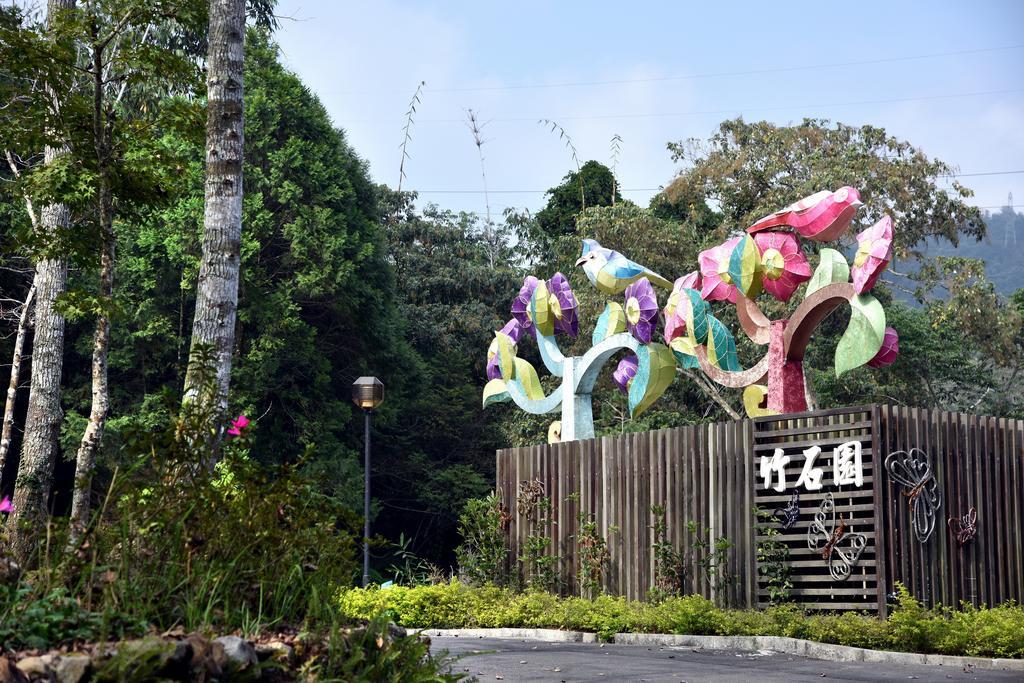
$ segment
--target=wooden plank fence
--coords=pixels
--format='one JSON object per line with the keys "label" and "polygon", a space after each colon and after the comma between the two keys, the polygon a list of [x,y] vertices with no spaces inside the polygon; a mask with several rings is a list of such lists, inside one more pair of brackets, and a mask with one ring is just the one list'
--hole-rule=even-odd
{"label": "wooden plank fence", "polygon": [[[500,450],[497,454],[497,490],[508,511],[509,571],[521,571],[519,558],[530,536],[547,536],[563,593],[579,593],[580,562],[577,550],[580,514],[595,521],[608,546],[610,557],[603,579],[605,592],[643,600],[656,580],[654,505],[665,509],[666,539],[689,560],[683,592],[700,594],[726,606],[761,607],[768,603],[767,585],[758,576],[757,545],[765,539],[754,512],[785,507],[804,468],[804,450],[817,445],[822,450],[813,464],[823,471],[821,491],[800,491],[798,519],[790,529],[780,529],[773,539],[787,545],[791,587],[790,599],[812,610],[886,610],[887,598],[898,580],[927,605],[990,604],[1024,599],[1024,422],[891,406],[864,406],[825,411],[691,426],[566,443]],[[927,454],[942,498],[932,535],[923,544],[912,533],[912,498],[885,472],[886,455],[913,447]],[[835,523],[865,538],[865,547],[847,579],[836,582],[821,551],[809,549],[806,534],[827,493],[835,502]],[[856,442],[861,447],[863,486],[835,485],[833,461],[835,447]],[[761,456],[770,457],[778,448],[790,459],[783,469],[788,489],[781,493],[765,486],[760,474]],[[976,538],[962,546],[947,526],[947,517],[964,515],[972,506],[978,510]],[[716,576],[701,569],[719,537],[732,543]],[[530,487],[550,502],[550,513],[537,515],[521,495]]]}

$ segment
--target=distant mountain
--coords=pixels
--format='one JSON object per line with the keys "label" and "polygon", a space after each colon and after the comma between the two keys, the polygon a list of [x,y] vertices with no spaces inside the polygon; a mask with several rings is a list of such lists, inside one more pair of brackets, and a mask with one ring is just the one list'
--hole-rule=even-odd
{"label": "distant mountain", "polygon": [[985,212],[984,216],[988,231],[987,237],[981,241],[969,240],[962,240],[957,248],[945,241],[929,244],[924,251],[929,256],[951,256],[980,259],[985,262],[987,276],[1001,295],[1008,296],[1018,289],[1024,288],[1024,213],[1017,213],[1010,207],[1004,207],[998,212]]}

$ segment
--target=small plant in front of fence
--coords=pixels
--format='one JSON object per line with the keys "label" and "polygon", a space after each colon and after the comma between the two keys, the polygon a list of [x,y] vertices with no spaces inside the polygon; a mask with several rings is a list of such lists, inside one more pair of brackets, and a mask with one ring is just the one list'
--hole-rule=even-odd
{"label": "small plant in front of fence", "polygon": [[688,532],[691,536],[691,555],[697,555],[694,564],[700,569],[710,585],[719,593],[735,583],[736,577],[728,568],[728,554],[733,545],[732,541],[726,536],[721,536],[711,541],[704,539],[710,539],[711,529],[706,527],[702,529],[695,521],[691,520],[687,523]]}
{"label": "small plant in front of fence", "polygon": [[776,605],[789,600],[792,583],[790,578],[789,547],[779,539],[780,533],[775,526],[776,516],[770,511],[755,507],[756,529],[759,538],[756,549],[759,578],[765,583],[770,605]]}
{"label": "small plant in front of fence", "polygon": [[499,498],[494,492],[484,498],[467,500],[459,519],[459,532],[464,540],[456,549],[456,557],[459,569],[459,576],[470,585],[492,584],[501,586],[507,583],[507,576],[505,562],[508,551],[505,544],[504,532],[510,519],[503,507]]}
{"label": "small plant in front of fence", "polygon": [[667,530],[666,509],[662,506],[656,505],[651,507],[651,512],[654,518],[652,528],[654,532],[654,544],[653,542],[655,583],[648,595],[651,602],[662,602],[665,598],[679,596],[683,594],[688,573],[687,562],[684,552],[674,546],[668,538]]}
{"label": "small plant in front of fence", "polygon": [[[592,599],[603,592],[604,574],[610,559],[610,554],[607,539],[601,535],[593,514],[580,511],[577,517],[579,525],[579,530],[576,536],[580,565],[578,576],[578,580],[581,596]],[[579,493],[568,496],[568,500],[579,502]],[[613,534],[618,532],[618,526],[611,526],[608,531]]]}
{"label": "small plant in front of fence", "polygon": [[522,554],[517,558],[528,587],[555,593],[559,583],[558,559],[551,551],[552,539],[546,532],[546,528],[551,522],[552,500],[546,495],[543,483],[539,479],[521,483],[517,501],[517,509],[522,518],[529,524],[529,530],[522,548]]}

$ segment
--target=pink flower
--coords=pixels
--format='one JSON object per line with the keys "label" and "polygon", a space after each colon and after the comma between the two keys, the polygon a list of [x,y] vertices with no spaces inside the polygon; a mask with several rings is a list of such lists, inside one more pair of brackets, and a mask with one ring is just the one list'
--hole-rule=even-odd
{"label": "pink flower", "polygon": [[680,306],[689,306],[689,300],[683,290],[688,289],[700,289],[700,272],[694,271],[677,279],[674,284],[673,290],[663,311],[665,320],[664,338],[667,345],[674,339],[684,334],[686,328],[685,309]]}
{"label": "pink flower", "polygon": [[242,430],[249,426],[250,422],[244,414],[239,416],[232,421],[231,426],[227,431],[228,435],[240,436]]}
{"label": "pink flower", "polygon": [[0,513],[9,513],[13,511],[13,505],[9,497],[4,497],[0,503]]}
{"label": "pink flower", "polygon": [[756,233],[753,238],[761,254],[762,283],[765,290],[780,301],[788,301],[799,285],[812,277],[812,270],[794,234],[787,232],[770,231]]}
{"label": "pink flower", "polygon": [[729,272],[730,258],[733,250],[743,237],[739,236],[726,241],[722,244],[699,253],[698,259],[703,282],[701,290],[701,297],[707,301],[723,300],[732,303],[736,303],[737,289],[733,284]]}
{"label": "pink flower", "polygon": [[871,289],[890,261],[892,253],[893,227],[890,216],[884,216],[881,220],[857,235],[859,245],[854,260],[852,271],[852,282],[857,293],[861,294]]}
{"label": "pink flower", "polygon": [[870,360],[866,363],[871,367],[876,368],[882,368],[892,364],[895,360],[899,352],[899,341],[896,329],[886,326],[882,344],[877,354]]}

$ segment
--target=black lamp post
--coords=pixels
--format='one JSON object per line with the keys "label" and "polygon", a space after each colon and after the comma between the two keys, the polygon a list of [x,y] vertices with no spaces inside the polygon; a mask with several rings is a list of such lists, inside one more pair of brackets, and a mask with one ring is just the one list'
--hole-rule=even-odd
{"label": "black lamp post", "polygon": [[369,549],[370,527],[370,470],[371,456],[370,433],[372,412],[384,401],[384,384],[377,378],[364,376],[357,379],[352,386],[352,399],[355,404],[364,411],[365,418],[364,425],[364,530],[363,553],[363,572],[362,584],[365,588],[369,583]]}

